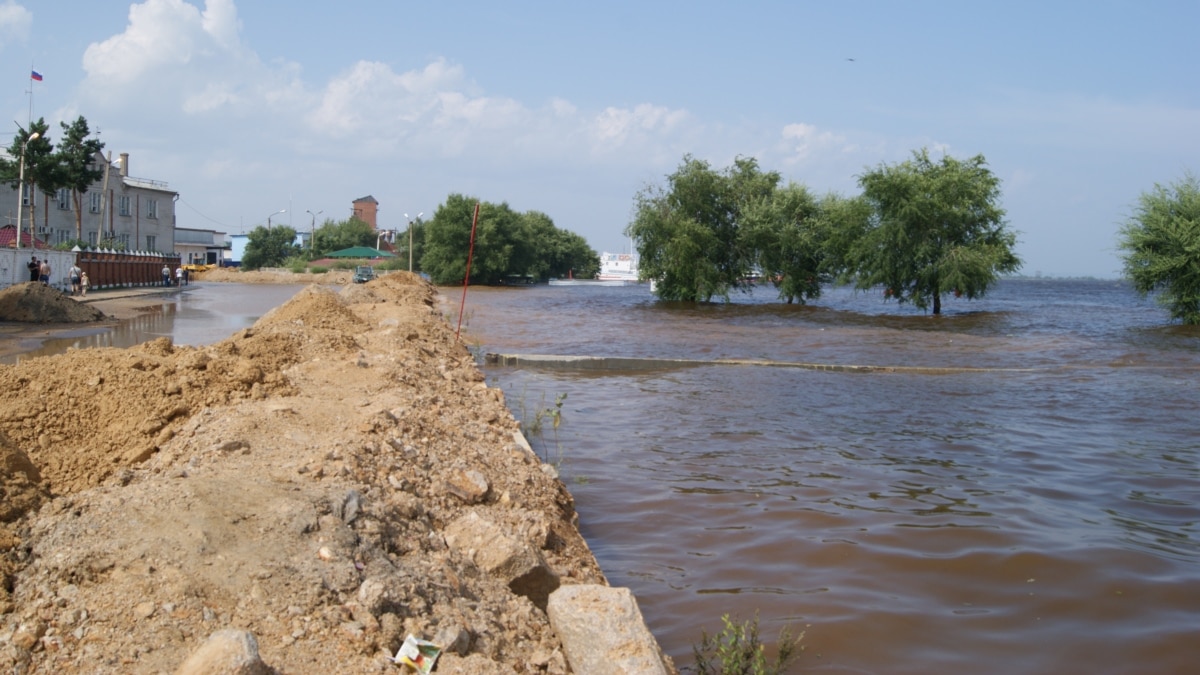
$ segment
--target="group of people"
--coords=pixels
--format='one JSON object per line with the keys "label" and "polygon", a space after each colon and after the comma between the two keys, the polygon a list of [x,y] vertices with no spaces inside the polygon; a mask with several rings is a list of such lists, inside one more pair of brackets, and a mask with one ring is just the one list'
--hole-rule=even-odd
{"label": "group of people", "polygon": [[[188,271],[179,266],[174,273],[175,282],[174,285],[179,286],[187,285],[188,281]],[[164,265],[161,272],[162,276],[163,286],[172,286],[172,275],[169,265]]]}
{"label": "group of people", "polygon": [[[44,259],[40,261],[34,254],[27,265],[31,282],[39,282],[45,285],[49,285],[51,272],[51,267],[48,260]],[[71,294],[85,296],[90,283],[87,275],[77,264],[73,264],[67,273],[71,287]]]}

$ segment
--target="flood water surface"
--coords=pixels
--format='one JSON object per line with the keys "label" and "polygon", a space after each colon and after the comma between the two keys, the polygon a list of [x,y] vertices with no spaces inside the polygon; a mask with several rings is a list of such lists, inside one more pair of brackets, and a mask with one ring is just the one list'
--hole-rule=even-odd
{"label": "flood water surface", "polygon": [[[576,499],[583,531],[612,584],[632,588],[652,630],[679,665],[687,665],[702,628],[713,634],[725,613],[760,619],[764,636],[772,639],[786,623],[806,633],[799,670],[866,673],[1079,673],[1192,672],[1200,663],[1200,444],[1194,429],[1200,401],[1200,331],[1169,324],[1162,311],[1116,282],[1005,281],[984,302],[951,302],[940,319],[839,289],[811,307],[776,305],[769,293],[711,306],[657,304],[645,288],[544,287],[470,292],[466,314],[470,338],[491,352],[705,359],[730,358],[897,367],[891,372],[832,372],[794,368],[716,365],[598,373],[488,367],[489,382],[503,387],[514,414],[528,421],[562,400],[562,423],[531,438],[538,452],[556,463]],[[969,369],[939,374],[909,366]]]}

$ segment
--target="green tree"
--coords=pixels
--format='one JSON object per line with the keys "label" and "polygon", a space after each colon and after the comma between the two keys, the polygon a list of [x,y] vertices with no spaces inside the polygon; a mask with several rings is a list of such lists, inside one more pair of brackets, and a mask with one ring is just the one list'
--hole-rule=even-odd
{"label": "green tree", "polygon": [[105,146],[98,138],[89,138],[90,132],[87,121],[83,116],[79,116],[72,124],[59,123],[64,133],[55,157],[57,173],[56,180],[57,187],[70,189],[75,217],[76,239],[82,240],[83,195],[99,180],[103,177],[103,168],[97,165],[97,156]]}
{"label": "green tree", "polygon": [[253,270],[265,267],[280,267],[290,258],[300,254],[300,250],[296,243],[296,231],[290,227],[284,226],[276,226],[269,230],[263,226],[257,226],[249,233],[246,248],[243,256],[242,265],[245,269]]}
{"label": "green tree", "polygon": [[535,211],[516,213],[506,203],[492,204],[459,194],[451,194],[423,227],[424,235],[420,244],[420,268],[437,284],[461,284],[466,269],[475,205],[479,202],[479,218],[475,236],[470,282],[477,284],[497,284],[514,277],[543,279],[547,276],[566,276],[571,269],[578,275],[594,276],[599,269],[599,258],[582,237],[556,227],[548,215]]}
{"label": "green tree", "polygon": [[999,181],[988,168],[982,154],[963,162],[948,156],[935,163],[924,149],[913,153],[913,158],[897,165],[882,165],[858,178],[863,194],[874,212],[868,225],[849,250],[847,275],[862,289],[883,285],[886,296],[940,314],[942,295],[949,292],[972,299],[982,297],[1000,274],[1017,271],[1022,263],[1013,251],[1017,237],[1003,223],[1004,210],[999,207]]}
{"label": "green tree", "polygon": [[1200,325],[1200,182],[1189,172],[1183,179],[1168,186],[1156,185],[1153,191],[1141,194],[1136,212],[1121,229],[1119,247],[1123,250],[1124,274],[1133,284],[1135,289],[1144,296],[1154,291],[1158,292],[1157,299],[1170,313],[1171,317],[1189,325]]}
{"label": "green tree", "polygon": [[529,266],[524,273],[536,279],[573,276],[582,279],[593,278],[599,271],[599,256],[580,235],[556,227],[549,215],[536,211],[530,211],[523,214],[524,238],[532,247]]}
{"label": "green tree", "polygon": [[723,172],[714,171],[707,162],[686,155],[677,170],[667,178],[667,186],[648,186],[635,197],[635,216],[624,233],[638,242],[639,272],[643,278],[656,279],[658,296],[665,300],[708,301],[717,294],[727,299],[730,291],[746,286],[757,261],[756,256],[763,241],[755,237],[751,227],[744,227],[743,212],[770,199],[781,179],[777,172],[762,172],[753,158],[739,158]]}
{"label": "green tree", "polygon": [[[57,188],[57,173],[54,152],[54,145],[48,136],[49,127],[44,118],[40,118],[26,130],[19,130],[7,151],[12,160],[0,160],[0,178],[11,187],[18,188],[22,151],[24,158],[24,180],[31,204],[36,205],[36,188],[47,194],[52,194]],[[35,208],[28,208],[28,226],[30,233],[35,231]],[[35,132],[39,135],[35,140],[28,140]]]}
{"label": "green tree", "polygon": [[744,231],[743,239],[754,254],[755,266],[764,278],[769,279],[778,290],[780,298],[791,304],[798,300],[802,303],[820,296],[822,285],[832,281],[834,272],[826,252],[829,223],[823,212],[821,201],[816,198],[802,185],[792,183],[770,195],[752,199],[743,209]]}
{"label": "green tree", "polygon": [[412,250],[413,272],[422,272],[421,259],[424,253],[425,231],[425,222],[423,218],[418,217],[411,220],[411,236],[406,222],[406,229],[397,231],[394,246],[398,262],[402,262],[400,269],[408,269],[410,237],[412,244]]}
{"label": "green tree", "polygon": [[328,219],[317,228],[313,235],[313,250],[315,258],[323,257],[331,252],[359,246],[365,246],[374,248],[377,242],[377,233],[369,223],[354,217],[341,221],[335,221]]}

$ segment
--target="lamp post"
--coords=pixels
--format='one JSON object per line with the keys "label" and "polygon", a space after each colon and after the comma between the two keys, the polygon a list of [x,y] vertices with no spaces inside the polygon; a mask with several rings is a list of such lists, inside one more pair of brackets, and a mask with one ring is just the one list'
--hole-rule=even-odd
{"label": "lamp post", "polygon": [[267,227],[269,233],[271,229],[271,220],[275,214],[276,215],[286,213],[286,209],[282,209],[274,213],[273,213],[267,217],[268,229]]}
{"label": "lamp post", "polygon": [[305,211],[312,216],[312,221],[310,225],[310,254],[313,249],[315,238],[315,220],[316,216],[322,214],[324,210],[319,210],[315,213],[310,210]]}
{"label": "lamp post", "polygon": [[413,221],[423,216],[423,212],[419,212],[415,219],[410,219],[407,213],[403,214],[408,222],[408,234],[409,241],[408,245],[409,261],[409,273],[413,272]]}
{"label": "lamp post", "polygon": [[[25,155],[27,146],[30,142],[35,140],[40,137],[40,132],[34,132],[23,142],[20,155],[19,162],[18,199],[18,205],[16,235],[16,248],[20,249],[21,245],[22,223],[22,209],[24,198],[24,177]],[[31,239],[32,237],[32,226],[31,228]],[[35,246],[31,240],[31,245]]]}

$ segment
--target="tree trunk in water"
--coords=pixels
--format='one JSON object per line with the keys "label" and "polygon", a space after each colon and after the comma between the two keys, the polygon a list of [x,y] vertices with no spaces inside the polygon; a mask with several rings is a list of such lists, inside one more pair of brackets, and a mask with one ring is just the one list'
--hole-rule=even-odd
{"label": "tree trunk in water", "polygon": [[933,296],[933,315],[940,315],[941,311],[941,306],[940,293],[935,292]]}

